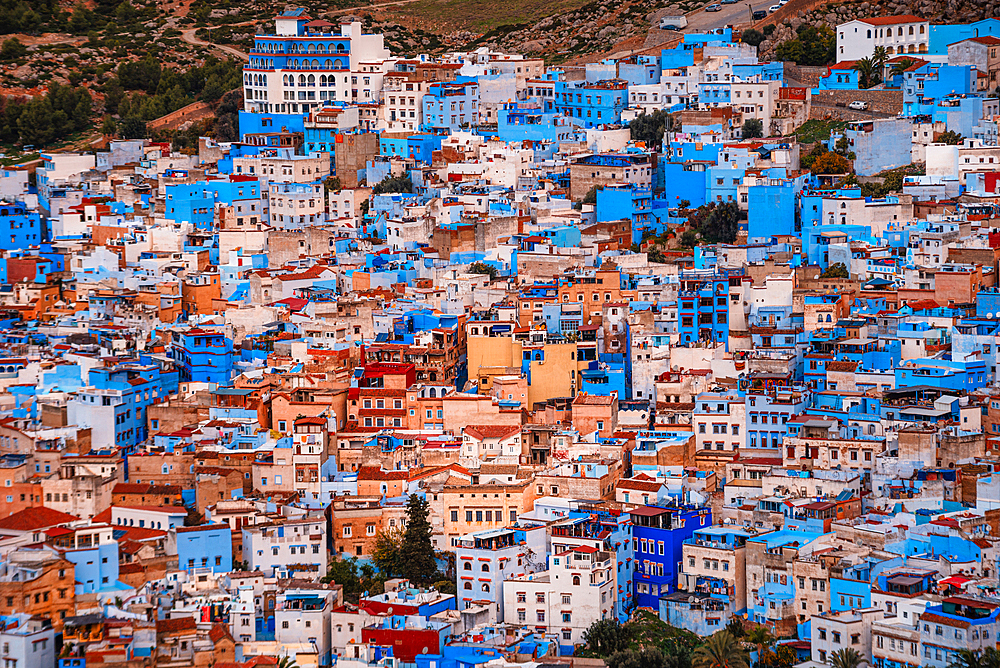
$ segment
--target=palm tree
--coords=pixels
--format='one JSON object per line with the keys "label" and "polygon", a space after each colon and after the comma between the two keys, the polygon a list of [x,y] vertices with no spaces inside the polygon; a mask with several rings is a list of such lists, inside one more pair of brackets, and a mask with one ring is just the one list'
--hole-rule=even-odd
{"label": "palm tree", "polygon": [[880,71],[888,60],[888,54],[886,48],[882,46],[877,46],[874,50],[872,58],[873,62]]}
{"label": "palm tree", "polygon": [[279,658],[277,664],[277,668],[299,668],[297,664],[295,659],[286,655]]}
{"label": "palm tree", "polygon": [[703,644],[696,649],[692,657],[692,668],[747,668],[748,664],[746,654],[735,637],[725,629],[714,634]]}
{"label": "palm tree", "polygon": [[904,74],[906,70],[913,65],[915,61],[909,58],[903,58],[893,64],[890,73],[893,76],[900,76]]}
{"label": "palm tree", "polygon": [[875,69],[874,63],[869,57],[865,57],[858,60],[854,63],[853,68],[859,75],[859,87],[863,89],[867,89],[874,85]]}
{"label": "palm tree", "polygon": [[986,668],[983,656],[978,650],[960,649],[955,652],[953,660],[949,668]]}
{"label": "palm tree", "polygon": [[864,660],[861,654],[856,650],[852,648],[845,648],[831,654],[831,663],[833,668],[858,668]]}
{"label": "palm tree", "polygon": [[754,626],[747,634],[745,640],[757,646],[759,650],[774,643],[774,639],[769,630],[764,626]]}

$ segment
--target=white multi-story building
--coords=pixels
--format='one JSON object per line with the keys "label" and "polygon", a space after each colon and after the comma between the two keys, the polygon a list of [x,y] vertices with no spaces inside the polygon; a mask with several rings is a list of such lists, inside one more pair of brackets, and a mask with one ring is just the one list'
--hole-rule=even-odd
{"label": "white multi-story building", "polygon": [[245,526],[242,531],[243,553],[251,571],[260,570],[268,575],[284,578],[296,576],[302,579],[317,578],[327,573],[327,555],[325,533],[327,520],[321,516],[253,526]]}
{"label": "white multi-story building", "polygon": [[615,558],[613,553],[586,546],[578,546],[572,549],[551,555],[549,571],[511,578],[504,583],[504,622],[533,628],[540,631],[558,634],[561,644],[581,643],[585,632],[594,621],[614,617],[617,591]]}
{"label": "white multi-story building", "polygon": [[230,611],[231,636],[239,642],[254,642],[256,638],[256,610],[254,590],[253,585],[247,584],[238,586],[237,595],[233,601]]}
{"label": "white multi-story building", "polygon": [[331,652],[331,613],[338,603],[335,590],[322,588],[322,584],[313,587],[291,588],[277,594],[275,604],[275,640],[281,645],[311,645],[320,658],[319,665],[329,665]]}
{"label": "white multi-story building", "polygon": [[309,184],[295,183],[272,183],[269,187],[269,224],[274,227],[285,229],[298,227],[325,222],[324,185],[319,182]]}
{"label": "white multi-story building", "polygon": [[49,620],[23,613],[16,613],[8,615],[0,616],[0,659],[5,667],[30,668],[53,668],[56,663],[55,633]]}
{"label": "white multi-story building", "polygon": [[882,620],[884,616],[884,610],[872,607],[853,610],[829,611],[811,616],[811,624],[812,660],[821,664],[829,663],[833,654],[841,650],[849,648],[856,650],[868,664],[872,661],[872,626],[874,622]]}
{"label": "white multi-story building", "polygon": [[[503,528],[469,534],[461,537],[455,547],[456,559],[456,582],[460,609],[465,609],[486,603],[494,603],[498,606],[497,618],[502,620],[504,611],[503,583],[507,579],[535,572],[542,564],[535,561],[533,552],[525,540],[517,541],[514,530]],[[535,547],[544,550],[544,545]],[[540,533],[544,537],[544,527]]]}
{"label": "white multi-story building", "polygon": [[342,24],[336,33],[334,24],[321,20],[313,20],[300,9],[287,11],[276,18],[274,35],[257,35],[244,72],[244,107],[247,112],[293,114],[306,113],[327,101],[344,102],[363,101],[377,97],[377,85],[381,84],[381,67],[374,71],[375,64],[387,60],[390,54],[384,46],[383,35],[364,35],[360,21]]}
{"label": "white multi-story building", "polygon": [[837,42],[836,55],[836,62],[850,61],[872,56],[875,48],[880,46],[885,48],[889,57],[899,54],[927,54],[929,42],[929,21],[913,15],[898,15],[900,16],[877,17],[854,20],[837,26],[836,31]]}

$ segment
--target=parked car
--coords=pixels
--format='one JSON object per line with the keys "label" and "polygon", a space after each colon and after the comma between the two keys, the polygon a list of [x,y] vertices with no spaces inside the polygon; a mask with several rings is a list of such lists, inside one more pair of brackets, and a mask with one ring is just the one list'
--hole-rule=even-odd
{"label": "parked car", "polygon": [[712,4],[705,7],[705,11],[708,12],[717,12],[721,11],[722,7],[720,4]]}
{"label": "parked car", "polygon": [[768,10],[769,13],[773,13],[781,9],[782,5],[778,4],[776,4],[769,7]]}
{"label": "parked car", "polygon": [[721,4],[726,5],[736,4],[737,0],[720,0]]}
{"label": "parked car", "polygon": [[661,27],[662,30],[675,31],[679,31],[680,29],[678,26],[670,24],[662,26]]}
{"label": "parked car", "polygon": [[768,13],[764,10],[757,10],[752,13],[752,17],[754,21],[762,20],[766,18]]}
{"label": "parked car", "polygon": [[865,110],[868,108],[868,104],[863,101],[853,101],[847,106],[851,109],[856,110]]}

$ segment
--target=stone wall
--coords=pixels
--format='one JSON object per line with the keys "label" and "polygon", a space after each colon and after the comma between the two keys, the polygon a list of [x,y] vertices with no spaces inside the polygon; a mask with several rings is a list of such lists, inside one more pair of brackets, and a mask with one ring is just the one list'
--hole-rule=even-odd
{"label": "stone wall", "polygon": [[213,115],[212,106],[205,102],[196,102],[147,123],[147,130],[150,132],[157,130],[172,130],[176,129],[185,122],[199,120]]}
{"label": "stone wall", "polygon": [[[901,113],[903,109],[903,101],[902,90],[874,90],[843,90],[814,92],[812,96],[812,107],[809,117],[822,119],[828,116],[843,120],[857,120],[895,116]],[[846,106],[854,101],[862,101],[868,104],[868,110],[852,110]]]}

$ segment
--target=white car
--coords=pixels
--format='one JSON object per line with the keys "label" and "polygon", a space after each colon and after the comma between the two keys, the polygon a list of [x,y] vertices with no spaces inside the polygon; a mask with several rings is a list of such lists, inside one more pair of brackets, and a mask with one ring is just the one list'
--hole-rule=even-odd
{"label": "white car", "polygon": [[868,104],[863,101],[854,101],[848,104],[848,108],[855,110],[865,110],[868,108]]}
{"label": "white car", "polygon": [[776,4],[769,7],[768,10],[769,13],[773,13],[776,12],[782,8],[782,5],[778,4]]}

